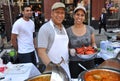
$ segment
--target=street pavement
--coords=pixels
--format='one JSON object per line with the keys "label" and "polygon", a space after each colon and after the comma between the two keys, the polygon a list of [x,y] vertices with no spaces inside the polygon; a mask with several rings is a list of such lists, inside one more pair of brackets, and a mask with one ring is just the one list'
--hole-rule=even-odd
{"label": "street pavement", "polygon": [[100,48],[100,41],[105,40],[107,40],[107,36],[104,35],[104,32],[106,31],[102,30],[100,35],[99,33],[98,35],[99,30],[97,29],[95,29],[95,40],[98,48],[99,46]]}
{"label": "street pavement", "polygon": [[[107,40],[107,36],[103,33],[105,33],[104,29],[101,30],[101,34],[98,34],[99,30],[97,29],[95,29],[95,40],[98,48],[99,46],[100,48],[100,41],[105,40]],[[106,30],[109,31],[118,30],[119,29],[120,30],[119,28],[110,28]]]}

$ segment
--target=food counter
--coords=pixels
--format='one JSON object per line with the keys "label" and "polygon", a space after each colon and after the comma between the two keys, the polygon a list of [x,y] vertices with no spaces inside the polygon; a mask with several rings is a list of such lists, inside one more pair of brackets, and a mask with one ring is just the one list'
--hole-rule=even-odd
{"label": "food counter", "polygon": [[[14,69],[9,69],[5,71],[3,75],[0,75],[0,77],[2,76],[5,78],[1,80],[0,81],[23,81],[31,77],[33,77],[41,74],[37,68],[31,63],[26,63],[24,64],[13,64],[12,68]],[[101,66],[103,66],[104,63],[106,65],[106,62],[104,62],[102,61],[107,61],[107,60],[115,57],[116,55],[117,57],[117,54],[120,50],[120,48],[119,48],[115,50],[114,49],[115,53],[114,54],[102,53],[100,52],[98,53],[96,59],[95,57],[96,64],[98,64],[97,68],[98,67],[101,68],[105,68]],[[71,81],[78,81],[78,79],[71,79]],[[119,67],[120,65],[118,65],[118,69]],[[9,68],[11,68],[10,66]],[[79,81],[81,81],[80,79]],[[108,64],[108,61],[107,63]],[[103,62],[103,64],[102,63]]]}
{"label": "food counter", "polygon": [[[0,81],[23,81],[31,77],[38,75],[40,75],[40,73],[38,69],[31,63],[27,63],[23,64],[13,64],[11,67],[11,64],[9,68],[13,68],[10,70],[10,69],[5,71],[4,75],[3,75],[5,79],[1,80]],[[71,79],[71,81],[78,81],[78,79]],[[81,81],[80,79],[79,81]],[[8,64],[8,66],[9,66],[9,65]]]}

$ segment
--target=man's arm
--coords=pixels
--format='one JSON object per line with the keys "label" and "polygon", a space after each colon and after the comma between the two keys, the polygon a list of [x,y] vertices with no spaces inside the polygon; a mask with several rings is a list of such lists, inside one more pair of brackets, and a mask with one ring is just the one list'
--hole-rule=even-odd
{"label": "man's arm", "polygon": [[38,48],[38,54],[42,61],[46,66],[50,63],[50,61],[49,57],[48,57],[46,52],[46,48]]}
{"label": "man's arm", "polygon": [[[37,33],[33,32],[33,41],[35,49],[37,48],[37,45],[36,34]],[[36,51],[37,51],[37,50],[36,49]]]}
{"label": "man's arm", "polygon": [[18,51],[18,47],[17,40],[17,34],[11,34],[11,42],[16,51]]}

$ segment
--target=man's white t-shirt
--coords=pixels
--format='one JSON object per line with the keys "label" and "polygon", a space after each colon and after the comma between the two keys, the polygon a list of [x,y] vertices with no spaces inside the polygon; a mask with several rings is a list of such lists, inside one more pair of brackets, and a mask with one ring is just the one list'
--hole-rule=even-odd
{"label": "man's white t-shirt", "polygon": [[26,21],[22,18],[18,19],[13,25],[12,32],[13,34],[17,34],[18,36],[17,35],[18,47],[18,53],[28,53],[34,51],[33,35],[33,32],[35,32],[35,28],[34,23],[32,20]]}

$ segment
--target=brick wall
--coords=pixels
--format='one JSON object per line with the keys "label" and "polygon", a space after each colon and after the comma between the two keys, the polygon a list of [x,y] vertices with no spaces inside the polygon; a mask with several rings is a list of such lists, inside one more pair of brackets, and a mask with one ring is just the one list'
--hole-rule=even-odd
{"label": "brick wall", "polygon": [[100,1],[96,0],[92,0],[92,17],[96,18],[94,19],[97,20],[98,20],[100,16],[101,12],[101,10],[104,6],[106,0],[98,0]]}
{"label": "brick wall", "polygon": [[7,5],[3,5],[3,11],[5,23],[5,29],[8,40],[10,40],[11,36],[11,33],[12,25],[16,19],[17,14],[18,16],[19,10],[18,6],[11,6],[11,12],[12,20],[10,19],[9,6]]}
{"label": "brick wall", "polygon": [[61,0],[44,0],[44,11],[45,19],[48,19],[49,20],[51,16],[51,13],[50,15],[51,11],[51,7],[55,2],[59,2]]}

